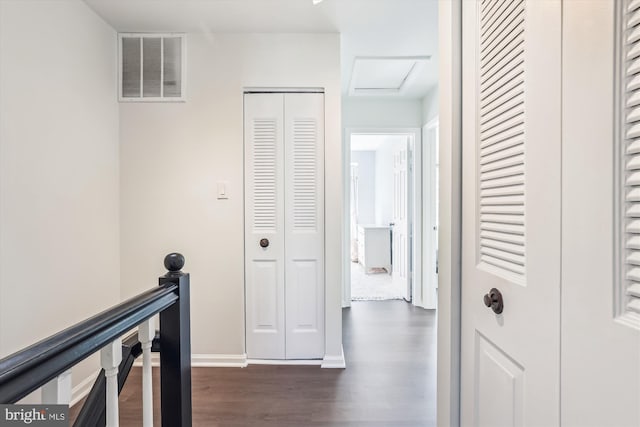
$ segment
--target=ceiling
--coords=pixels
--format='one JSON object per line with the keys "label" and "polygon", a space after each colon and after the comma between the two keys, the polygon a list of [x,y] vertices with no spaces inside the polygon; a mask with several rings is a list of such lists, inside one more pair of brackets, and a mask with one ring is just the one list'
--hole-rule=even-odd
{"label": "ceiling", "polygon": [[341,32],[341,53],[343,92],[347,96],[356,57],[430,57],[417,71],[402,91],[384,94],[369,93],[362,96],[389,96],[409,98],[421,98],[437,81],[437,0],[325,0],[314,6],[311,0],[86,0],[84,1],[118,31],[125,32],[205,32],[258,33],[263,32],[308,33]]}

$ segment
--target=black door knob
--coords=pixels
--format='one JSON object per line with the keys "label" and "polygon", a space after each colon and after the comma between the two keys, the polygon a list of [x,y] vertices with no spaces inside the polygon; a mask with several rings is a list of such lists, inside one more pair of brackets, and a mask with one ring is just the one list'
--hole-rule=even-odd
{"label": "black door knob", "polygon": [[503,299],[501,292],[497,288],[492,288],[489,293],[484,295],[484,304],[492,309],[495,314],[502,314],[504,306]]}
{"label": "black door knob", "polygon": [[262,238],[259,243],[262,248],[267,248],[269,245],[269,240],[265,238]]}

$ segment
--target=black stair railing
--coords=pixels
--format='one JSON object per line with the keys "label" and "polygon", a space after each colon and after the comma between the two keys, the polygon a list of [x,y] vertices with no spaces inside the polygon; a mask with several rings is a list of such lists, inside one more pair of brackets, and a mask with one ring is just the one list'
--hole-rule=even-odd
{"label": "black stair railing", "polygon": [[[164,264],[168,271],[165,275],[159,278],[159,285],[96,315],[0,360],[0,404],[14,404],[116,339],[156,314],[160,315],[160,328],[153,345],[153,350],[160,352],[161,414],[162,425],[168,427],[188,427],[192,425],[191,384],[190,312],[189,274],[181,272],[185,261],[183,256],[174,252],[165,257]],[[85,402],[74,425],[81,426],[105,426],[105,383],[102,371]],[[118,390],[122,389],[135,358],[142,354],[136,332],[123,340],[123,356],[118,375]]]}

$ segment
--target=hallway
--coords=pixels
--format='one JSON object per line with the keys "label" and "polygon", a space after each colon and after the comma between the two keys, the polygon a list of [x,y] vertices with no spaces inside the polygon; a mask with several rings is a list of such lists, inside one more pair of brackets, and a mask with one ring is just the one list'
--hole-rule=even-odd
{"label": "hallway", "polygon": [[[321,369],[316,366],[279,366],[251,365],[245,369],[225,368],[193,368],[193,426],[271,426],[275,427],[330,426],[395,426],[402,427],[435,426],[436,352],[435,311],[424,310],[402,301],[383,301],[379,302],[354,302],[352,308],[343,310],[343,338],[347,370]],[[141,426],[141,412],[140,369],[136,367],[132,372],[120,396],[121,426]],[[154,378],[155,424],[159,426],[159,377]]]}

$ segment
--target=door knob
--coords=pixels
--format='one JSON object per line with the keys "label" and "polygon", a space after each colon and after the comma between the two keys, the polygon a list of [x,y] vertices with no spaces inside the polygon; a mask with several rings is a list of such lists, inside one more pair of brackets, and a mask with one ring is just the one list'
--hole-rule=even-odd
{"label": "door knob", "polygon": [[504,306],[503,299],[501,292],[497,288],[492,288],[489,293],[484,295],[484,304],[492,309],[495,314],[502,314]]}
{"label": "door knob", "polygon": [[267,248],[269,245],[269,240],[265,238],[263,238],[259,241],[259,245],[263,248]]}

